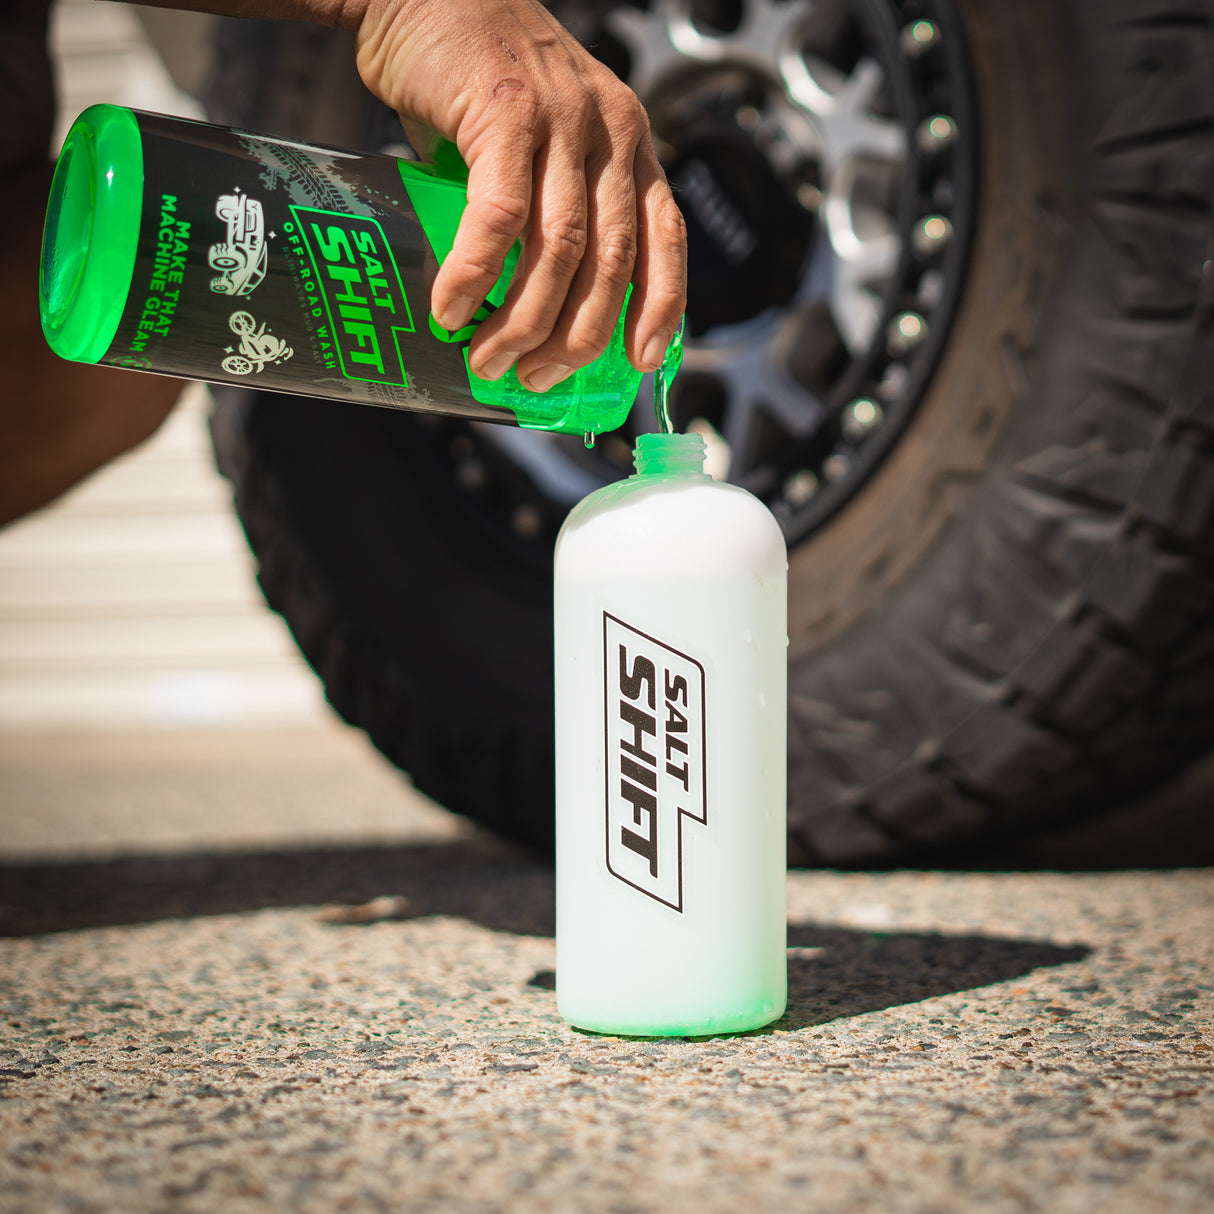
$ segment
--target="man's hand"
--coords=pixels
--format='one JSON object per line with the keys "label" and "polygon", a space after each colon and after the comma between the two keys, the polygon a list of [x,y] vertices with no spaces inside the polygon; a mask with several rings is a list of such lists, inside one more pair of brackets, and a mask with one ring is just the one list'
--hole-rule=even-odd
{"label": "man's hand", "polygon": [[365,9],[347,3],[341,21],[357,28],[359,70],[369,90],[400,113],[415,144],[431,131],[455,143],[469,168],[468,204],[453,247],[434,283],[431,304],[436,320],[449,330],[465,326],[500,274],[505,256],[520,235],[524,246],[518,272],[502,307],[480,326],[468,353],[473,372],[495,380],[516,364],[523,384],[542,392],[598,356],[611,338],[630,280],[635,286],[626,322],[626,349],[634,367],[651,371],[658,366],[686,305],[686,230],[657,159],[644,110],[634,94],[570,36],[536,0],[368,0]]}
{"label": "man's hand", "polygon": [[416,145],[433,132],[455,143],[469,168],[468,204],[453,247],[433,285],[431,308],[440,325],[455,330],[467,323],[499,276],[508,250],[521,235],[523,255],[504,305],[479,327],[470,347],[470,366],[482,378],[497,379],[516,363],[521,381],[536,392],[545,390],[594,358],[608,345],[630,280],[634,288],[625,327],[627,356],[639,370],[656,370],[686,306],[686,229],[656,156],[646,116],[636,96],[571,37],[537,0],[153,0],[160,5],[244,16],[301,20],[356,30],[359,70],[369,90],[399,113]]}

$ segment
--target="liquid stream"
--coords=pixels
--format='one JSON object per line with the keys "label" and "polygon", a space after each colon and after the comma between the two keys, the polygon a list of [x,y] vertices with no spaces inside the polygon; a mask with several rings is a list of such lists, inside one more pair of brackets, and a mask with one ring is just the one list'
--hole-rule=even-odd
{"label": "liquid stream", "polygon": [[684,321],[680,323],[665,354],[662,364],[654,374],[654,405],[658,432],[670,434],[675,432],[669,409],[669,389],[682,362]]}

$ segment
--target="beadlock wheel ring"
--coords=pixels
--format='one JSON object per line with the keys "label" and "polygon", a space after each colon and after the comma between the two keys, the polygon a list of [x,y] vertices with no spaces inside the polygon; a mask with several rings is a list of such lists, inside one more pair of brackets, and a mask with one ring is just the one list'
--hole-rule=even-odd
{"label": "beadlock wheel ring", "polygon": [[[963,32],[950,0],[653,0],[646,6],[553,4],[553,12],[638,92],[650,115],[656,145],[688,223],[691,261],[685,361],[669,402],[676,426],[706,436],[710,470],[766,500],[794,546],[812,534],[858,490],[896,441],[923,395],[947,339],[964,280],[976,202],[975,108]],[[579,439],[438,421],[429,425],[456,486],[500,529],[505,518],[513,544],[546,555],[567,510],[586,493],[629,472],[634,435],[653,428],[652,385],[647,376],[627,424],[588,452]]]}

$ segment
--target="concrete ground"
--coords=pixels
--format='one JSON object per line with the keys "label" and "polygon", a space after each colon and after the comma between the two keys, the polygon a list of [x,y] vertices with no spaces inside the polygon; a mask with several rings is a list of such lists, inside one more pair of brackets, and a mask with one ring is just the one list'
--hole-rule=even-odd
{"label": "concrete ground", "polygon": [[1173,1213],[1214,1209],[1214,775],[1210,771],[1100,827],[1035,841],[984,870],[792,873],[789,880],[790,1010],[772,1029],[740,1037],[659,1041],[592,1037],[562,1024],[553,999],[552,870],[542,861],[479,834],[418,797],[355,736],[335,727],[284,734],[172,733],[139,737],[0,737],[0,1210],[14,1214],[169,1211],[574,1211],[1073,1212]]}

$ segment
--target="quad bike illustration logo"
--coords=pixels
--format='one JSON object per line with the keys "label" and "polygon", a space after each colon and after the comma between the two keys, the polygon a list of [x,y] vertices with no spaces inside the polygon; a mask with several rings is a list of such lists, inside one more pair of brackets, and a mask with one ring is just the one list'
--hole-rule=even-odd
{"label": "quad bike illustration logo", "polygon": [[293,349],[284,341],[267,332],[264,322],[260,327],[250,312],[236,311],[229,317],[229,328],[240,338],[239,352],[228,346],[228,356],[223,359],[221,365],[224,370],[233,375],[245,375],[261,372],[267,364],[283,363],[293,355]]}
{"label": "quad bike illustration logo", "polygon": [[208,264],[218,275],[208,284],[213,292],[235,296],[247,296],[265,278],[267,258],[263,208],[260,202],[241,193],[222,194],[216,202],[215,214],[227,224],[226,240],[212,244],[208,251]]}

